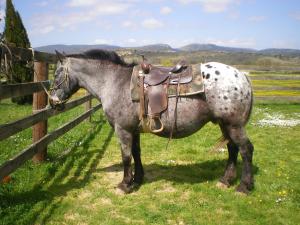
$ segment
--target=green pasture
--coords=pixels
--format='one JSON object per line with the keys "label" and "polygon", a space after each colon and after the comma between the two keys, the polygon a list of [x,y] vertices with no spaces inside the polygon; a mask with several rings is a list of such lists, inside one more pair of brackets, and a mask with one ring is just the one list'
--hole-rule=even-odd
{"label": "green pasture", "polygon": [[[227,158],[227,151],[211,151],[212,147],[220,135],[219,128],[211,123],[195,134],[187,138],[179,140],[172,140],[168,150],[164,149],[168,140],[148,134],[142,134],[142,158],[145,170],[145,182],[138,191],[128,195],[122,194],[115,188],[122,177],[122,170],[119,146],[113,131],[100,111],[93,115],[92,122],[84,122],[48,147],[49,156],[44,164],[34,164],[30,161],[13,173],[11,182],[0,186],[0,224],[112,224],[262,224],[292,224],[300,224],[300,175],[299,171],[300,155],[300,124],[294,127],[276,126],[259,126],[260,120],[271,117],[289,120],[300,120],[300,104],[263,104],[255,105],[252,116],[247,128],[249,136],[255,146],[254,159],[255,188],[249,196],[237,195],[234,190],[239,180],[228,190],[217,189],[216,184],[224,169]],[[0,142],[0,162],[5,161],[31,143],[31,128]],[[0,104],[0,124],[31,114],[31,106],[18,106],[3,100]],[[79,107],[68,112],[49,119],[50,131],[82,113],[84,107]],[[241,167],[241,159],[239,158],[239,170]]]}

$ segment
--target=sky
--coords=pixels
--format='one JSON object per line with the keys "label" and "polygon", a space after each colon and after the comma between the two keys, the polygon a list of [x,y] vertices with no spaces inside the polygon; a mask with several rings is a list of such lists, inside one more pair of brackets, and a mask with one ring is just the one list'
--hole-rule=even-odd
{"label": "sky", "polygon": [[[174,47],[179,47],[193,43],[210,43],[225,46],[261,49],[268,48],[291,48],[300,49],[300,0],[172,0],[49,0],[13,0],[14,6],[21,16],[33,47],[55,44],[107,44],[127,47],[161,43],[168,44]],[[0,14],[3,18],[5,8],[5,0],[0,0]],[[3,22],[1,27],[3,29]]]}

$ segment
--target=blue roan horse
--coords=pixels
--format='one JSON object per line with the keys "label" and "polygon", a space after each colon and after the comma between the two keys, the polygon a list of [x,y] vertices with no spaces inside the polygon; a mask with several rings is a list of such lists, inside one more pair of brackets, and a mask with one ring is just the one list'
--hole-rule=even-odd
{"label": "blue roan horse", "polygon": [[[80,88],[84,88],[101,101],[106,118],[115,131],[120,143],[124,170],[124,177],[118,187],[127,193],[142,183],[144,175],[140,154],[140,135],[139,102],[133,102],[131,98],[130,85],[134,64],[127,64],[114,52],[99,50],[93,50],[80,54],[64,55],[57,52],[59,59],[54,80],[54,86],[50,94],[50,104],[54,107],[63,103]],[[209,121],[219,124],[224,137],[229,141],[227,145],[229,156],[224,174],[217,186],[229,187],[236,178],[236,167],[238,152],[240,152],[243,163],[241,181],[236,190],[247,194],[253,187],[254,183],[252,169],[253,146],[246,134],[245,126],[250,117],[252,106],[252,90],[251,85],[245,74],[230,66],[214,62],[199,65],[204,79],[204,93],[187,97],[181,97],[177,105],[177,128],[173,133],[174,139],[188,136],[199,130]],[[176,102],[175,98],[169,98],[168,108],[161,116],[161,121],[165,125],[163,132],[156,134],[160,136],[169,137],[172,127]],[[134,174],[132,171],[131,162],[133,156],[134,162]]]}

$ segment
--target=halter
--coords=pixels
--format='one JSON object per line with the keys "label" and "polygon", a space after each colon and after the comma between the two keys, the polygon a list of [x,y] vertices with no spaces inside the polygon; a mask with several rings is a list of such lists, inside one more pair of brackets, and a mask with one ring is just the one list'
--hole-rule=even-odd
{"label": "halter", "polygon": [[[66,86],[70,86],[69,71],[69,64],[70,64],[68,60],[65,65],[63,67],[64,78],[63,79],[59,84],[55,85],[53,83],[53,85],[49,90],[49,92],[46,88],[43,83],[41,83],[45,91],[48,96],[49,99],[51,99],[51,92],[57,90],[61,85],[65,83]],[[70,98],[70,97],[64,100],[59,100],[59,101],[55,103],[57,104],[62,104],[67,102]]]}

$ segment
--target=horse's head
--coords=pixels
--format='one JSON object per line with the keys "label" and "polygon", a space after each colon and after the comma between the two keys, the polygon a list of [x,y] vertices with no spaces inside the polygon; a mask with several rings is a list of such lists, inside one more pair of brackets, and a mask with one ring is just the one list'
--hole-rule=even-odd
{"label": "horse's head", "polygon": [[57,64],[57,68],[54,75],[54,79],[53,84],[50,90],[49,99],[50,104],[52,108],[56,108],[60,109],[63,105],[79,88],[78,81],[74,75],[72,74],[70,58],[66,57],[65,54],[62,54],[57,51],[56,50],[56,54],[59,60]]}

